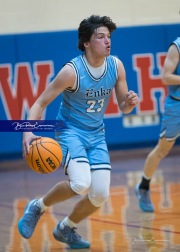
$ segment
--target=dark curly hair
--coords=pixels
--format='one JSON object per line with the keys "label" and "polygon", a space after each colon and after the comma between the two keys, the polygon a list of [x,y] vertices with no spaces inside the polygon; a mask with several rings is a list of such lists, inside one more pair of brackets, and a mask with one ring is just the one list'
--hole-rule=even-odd
{"label": "dark curly hair", "polygon": [[78,29],[78,49],[82,51],[83,53],[85,50],[84,43],[90,41],[90,39],[92,35],[96,29],[103,26],[107,27],[110,33],[111,33],[117,28],[115,23],[108,17],[106,16],[102,16],[102,17],[98,15],[91,15],[91,16],[81,22]]}

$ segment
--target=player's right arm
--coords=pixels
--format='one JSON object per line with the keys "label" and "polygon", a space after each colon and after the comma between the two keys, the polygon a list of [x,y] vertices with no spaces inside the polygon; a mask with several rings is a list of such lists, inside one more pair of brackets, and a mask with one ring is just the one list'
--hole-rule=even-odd
{"label": "player's right arm", "polygon": [[[42,114],[45,108],[59,95],[66,89],[68,88],[72,88],[75,82],[76,78],[75,73],[72,67],[68,65],[65,65],[60,71],[54,79],[47,87],[38,98],[35,102],[30,109],[27,120],[41,120],[42,118]],[[31,132],[24,132],[23,135],[23,141],[22,145],[23,157],[25,158],[27,154],[29,151],[29,144],[33,139],[40,138],[40,136],[36,136]]]}
{"label": "player's right arm", "polygon": [[174,73],[175,70],[180,60],[180,55],[178,50],[175,44],[172,44],[169,49],[167,53],[166,57],[162,71],[162,80],[165,85],[180,85],[180,76],[175,74]]}

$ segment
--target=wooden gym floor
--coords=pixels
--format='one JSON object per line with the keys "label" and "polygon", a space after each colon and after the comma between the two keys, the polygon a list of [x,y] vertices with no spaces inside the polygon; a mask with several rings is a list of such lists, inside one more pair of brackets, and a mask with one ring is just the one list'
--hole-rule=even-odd
{"label": "wooden gym floor", "polygon": [[109,200],[101,209],[86,220],[80,223],[78,231],[83,237],[91,242],[91,249],[71,250],[65,245],[53,239],[52,231],[57,222],[66,216],[71,210],[79,196],[59,204],[49,209],[41,218],[31,239],[27,240],[23,239],[18,232],[17,227],[18,219],[22,216],[24,208],[28,200],[36,197],[40,197],[56,183],[60,180],[67,178],[64,174],[62,168],[60,168],[52,174],[44,175],[37,174],[30,170],[24,160],[0,161],[0,252],[60,252],[70,251],[93,252],[144,252],[148,251],[153,252],[167,252],[171,251],[175,252],[180,251],[180,205],[179,201],[180,197],[180,146],[175,146],[169,155],[161,163],[153,179],[151,189],[151,197],[155,207],[155,212],[150,214],[141,212],[138,207],[138,202],[134,192],[134,188],[136,184],[140,179],[144,162],[147,155],[150,149],[123,151],[111,151],[112,171],[111,192]]}

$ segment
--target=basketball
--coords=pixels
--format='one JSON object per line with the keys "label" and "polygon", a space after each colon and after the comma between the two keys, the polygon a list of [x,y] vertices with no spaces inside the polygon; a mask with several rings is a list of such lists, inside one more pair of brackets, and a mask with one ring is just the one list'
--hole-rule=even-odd
{"label": "basketball", "polygon": [[58,143],[58,142],[51,138],[45,137],[41,137],[43,138],[36,139],[31,142],[29,152],[26,157],[27,162],[30,168],[34,171],[38,173],[45,174],[53,172],[59,167],[62,161],[62,151],[61,147]]}

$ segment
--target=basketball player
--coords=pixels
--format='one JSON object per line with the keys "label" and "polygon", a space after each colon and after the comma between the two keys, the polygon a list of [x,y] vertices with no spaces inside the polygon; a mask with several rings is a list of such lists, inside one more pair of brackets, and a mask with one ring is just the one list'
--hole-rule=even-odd
{"label": "basketball player", "polygon": [[[70,248],[78,249],[90,247],[90,243],[77,234],[76,230],[78,223],[96,211],[107,201],[109,196],[111,167],[110,160],[105,139],[105,134],[103,121],[103,117],[111,94],[114,86],[119,107],[122,112],[126,114],[131,112],[138,102],[138,95],[132,91],[128,91],[125,70],[122,62],[117,58],[110,55],[111,45],[111,33],[116,29],[116,25],[109,17],[103,16],[93,15],[81,22],[78,31],[78,47],[83,53],[66,64],[60,71],[44,92],[40,96],[31,108],[28,117],[29,120],[36,120],[41,119],[42,113],[48,104],[52,102],[57,96],[63,93],[62,100],[58,114],[56,118],[66,123],[66,127],[60,132],[56,134],[56,140],[59,141],[63,151],[63,159],[62,163],[69,180],[57,183],[49,192],[41,198],[32,200],[27,205],[23,216],[18,223],[19,232],[25,238],[30,238],[40,217],[48,207],[71,198],[76,195],[83,195],[87,190],[87,194],[79,200],[72,210],[70,214],[57,224],[53,232],[55,240],[68,244]],[[29,142],[37,136],[30,132],[25,132],[23,136],[23,154],[25,158],[29,150]]]}
{"label": "basketball player", "polygon": [[162,116],[162,122],[160,136],[159,140],[157,144],[153,150],[149,154],[145,162],[144,168],[144,172],[142,178],[141,183],[136,186],[136,195],[138,196],[140,209],[145,212],[154,212],[154,207],[150,198],[150,183],[153,175],[158,167],[161,160],[166,157],[174,145],[176,140],[180,134],[180,37],[172,42],[168,50],[162,72],[162,79],[165,85],[167,85],[168,91],[168,96],[166,97],[165,104],[164,112]]}

